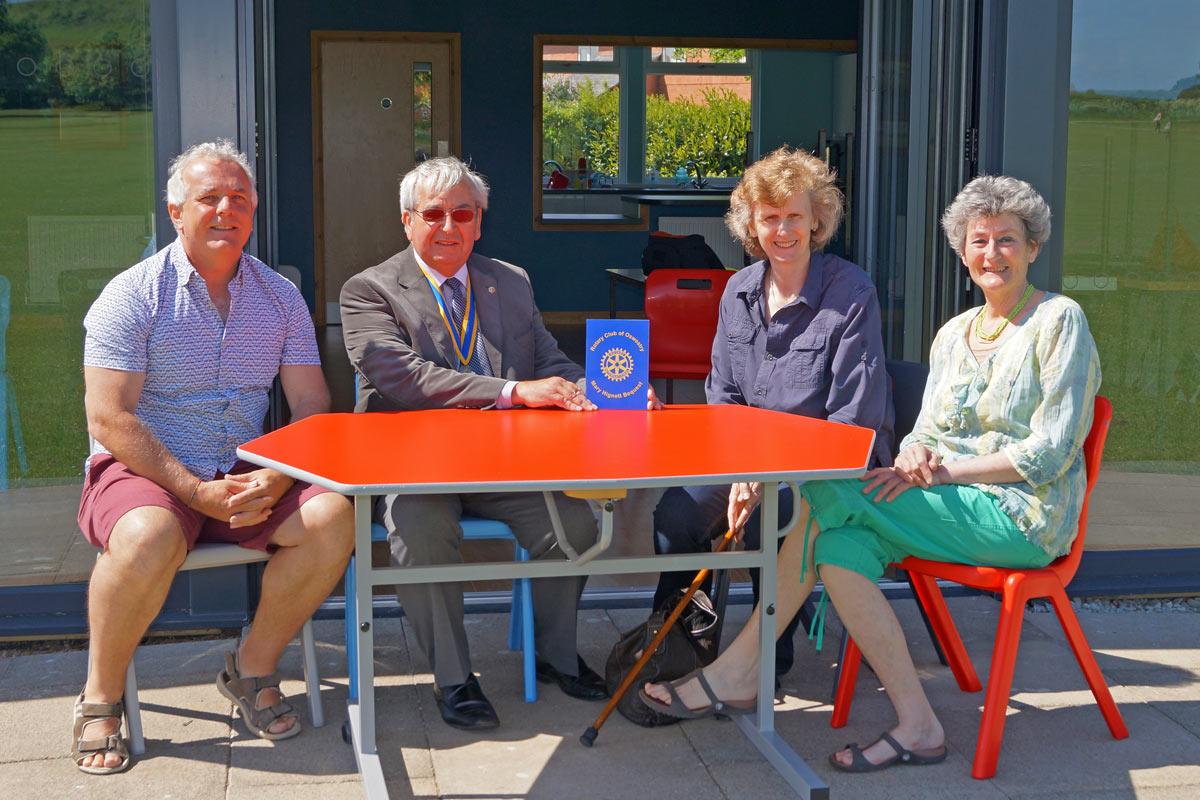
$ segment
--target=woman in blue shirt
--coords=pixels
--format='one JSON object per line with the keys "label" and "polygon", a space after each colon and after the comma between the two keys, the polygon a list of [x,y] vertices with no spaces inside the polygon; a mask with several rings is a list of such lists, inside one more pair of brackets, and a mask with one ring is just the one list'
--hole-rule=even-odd
{"label": "woman in blue shirt", "polygon": [[[731,196],[726,225],[751,256],[761,259],[731,277],[722,297],[706,391],[709,404],[740,404],[869,427],[877,431],[873,465],[892,463],[892,414],[881,334],[880,313],[874,285],[863,269],[841,258],[822,252],[839,227],[844,204],[833,173],[823,161],[806,152],[783,147],[750,166]],[[746,523],[746,546],[759,547],[758,503],[761,483],[739,483],[670,489],[654,512],[656,553],[701,553],[730,525]],[[693,572],[663,573],[654,597],[658,608],[691,581]],[[791,667],[794,623],[781,638],[777,656],[777,674]],[[779,524],[786,524],[792,513],[790,492],[780,493]],[[751,573],[757,598],[757,573]]]}

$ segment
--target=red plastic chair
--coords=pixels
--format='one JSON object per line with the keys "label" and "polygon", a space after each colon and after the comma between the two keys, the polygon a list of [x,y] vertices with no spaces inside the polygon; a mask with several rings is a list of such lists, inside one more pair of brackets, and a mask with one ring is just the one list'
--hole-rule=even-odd
{"label": "red plastic chair", "polygon": [[[1064,590],[1080,565],[1086,531],[1088,504],[1101,464],[1103,448],[1112,417],[1112,404],[1107,398],[1097,396],[1093,423],[1084,446],[1087,484],[1077,535],[1068,554],[1041,569],[1012,569],[943,563],[908,557],[899,565],[913,577],[918,601],[926,611],[960,688],[973,693],[982,688],[935,580],[940,578],[1001,595],[1002,602],[972,774],[975,779],[991,779],[996,771],[1026,601],[1037,598],[1048,598],[1052,603],[1065,634],[1114,739],[1125,739],[1129,734]],[[847,646],[830,726],[843,727],[848,719],[862,653],[850,637]]]}
{"label": "red plastic chair", "polygon": [[726,270],[708,269],[656,269],[647,276],[645,287],[645,311],[650,323],[650,353],[649,370],[650,378],[667,378],[667,403],[673,402],[673,379],[705,379],[710,369],[712,345],[717,326],[719,303],[727,282],[734,273]]}

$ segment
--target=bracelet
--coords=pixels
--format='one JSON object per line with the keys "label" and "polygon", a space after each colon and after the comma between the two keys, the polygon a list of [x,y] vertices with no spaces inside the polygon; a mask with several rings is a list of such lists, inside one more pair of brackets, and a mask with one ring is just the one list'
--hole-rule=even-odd
{"label": "bracelet", "polygon": [[198,478],[196,483],[188,499],[186,504],[188,508],[192,508],[192,504],[200,486],[202,482],[202,480]]}

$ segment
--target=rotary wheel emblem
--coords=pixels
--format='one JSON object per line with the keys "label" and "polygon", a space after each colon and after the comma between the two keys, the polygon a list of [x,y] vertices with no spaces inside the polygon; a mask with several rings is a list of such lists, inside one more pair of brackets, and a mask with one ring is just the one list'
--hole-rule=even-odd
{"label": "rotary wheel emblem", "polygon": [[600,368],[604,377],[613,382],[619,382],[631,377],[633,370],[633,360],[629,352],[621,348],[613,348],[604,353],[601,359]]}

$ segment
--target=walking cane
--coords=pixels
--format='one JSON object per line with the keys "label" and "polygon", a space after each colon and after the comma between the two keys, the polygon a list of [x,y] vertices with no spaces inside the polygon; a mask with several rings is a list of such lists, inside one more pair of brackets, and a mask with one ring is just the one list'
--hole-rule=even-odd
{"label": "walking cane", "polygon": [[[579,737],[583,746],[592,747],[600,729],[616,707],[623,696],[632,685],[665,638],[711,570],[707,567],[698,571],[687,591],[679,603],[673,610],[657,633],[622,681],[610,699],[591,726]],[[735,529],[728,529],[713,552],[720,552],[726,549],[734,539]]]}

